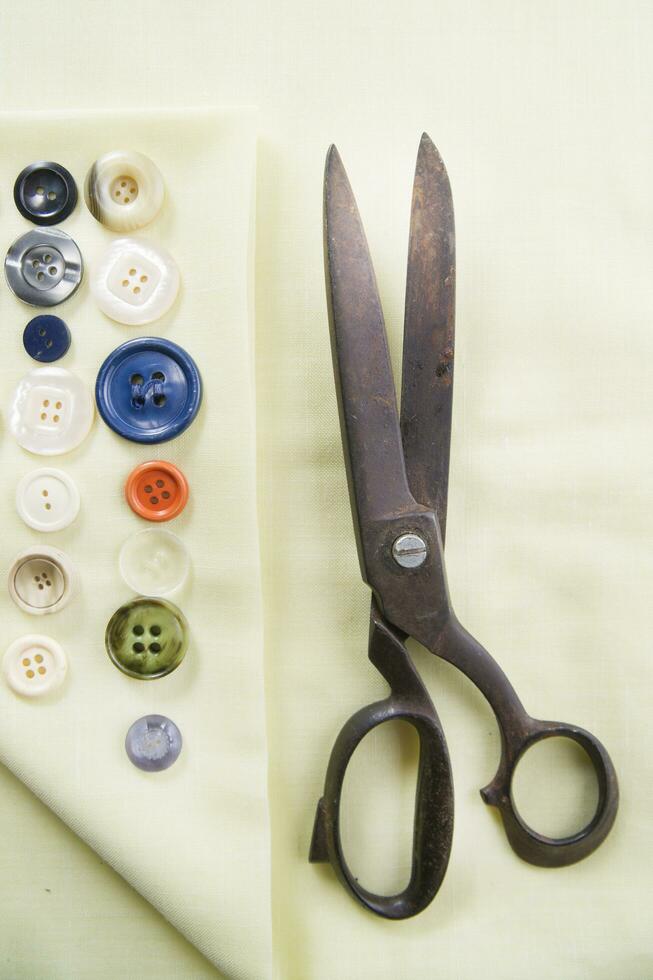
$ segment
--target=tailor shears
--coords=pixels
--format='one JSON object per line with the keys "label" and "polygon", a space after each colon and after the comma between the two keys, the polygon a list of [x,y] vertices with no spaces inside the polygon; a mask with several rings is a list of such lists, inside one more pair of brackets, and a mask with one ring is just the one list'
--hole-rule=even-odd
{"label": "tailor shears", "polygon": [[[382,311],[376,281],[359,212],[339,154],[333,145],[327,155],[324,188],[324,238],[327,299],[342,439],[362,578],[372,588],[369,658],[391,687],[389,697],[360,709],[346,722],[334,743],[314,826],[309,860],[330,862],[343,885],[366,908],[388,919],[406,918],[426,909],[442,883],[450,855],[453,825],[453,788],[448,750],[438,715],[404,645],[409,636],[462,671],[485,696],[495,715],[501,735],[501,757],[496,775],[481,792],[482,800],[499,810],[510,845],[521,858],[537,866],[556,867],[572,864],[594,851],[610,831],[618,808],[618,784],[611,758],[595,736],[574,725],[531,718],[499,665],[457,620],[448,592],[443,555],[447,507],[454,354],[455,247],[453,209],[449,180],[442,159],[426,133],[420,143],[414,180],[408,256],[403,353],[401,413],[399,417]],[[356,747],[370,730],[391,719],[402,719],[416,728],[420,744],[410,881],[404,891],[387,897],[363,888],[347,867],[340,836],[340,800],[346,768]],[[521,819],[512,797],[511,782],[518,761],[533,743],[556,735],[572,739],[588,753],[598,781],[598,804],[593,818],[580,832],[555,840],[535,832]]]}

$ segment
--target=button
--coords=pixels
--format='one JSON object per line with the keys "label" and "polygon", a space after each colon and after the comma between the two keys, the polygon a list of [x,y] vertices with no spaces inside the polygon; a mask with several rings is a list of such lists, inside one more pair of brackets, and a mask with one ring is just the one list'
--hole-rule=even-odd
{"label": "button", "polygon": [[66,354],[71,344],[71,334],[69,328],[63,320],[54,315],[37,315],[26,325],[23,335],[23,343],[26,353],[36,361],[48,363],[56,361]]}
{"label": "button", "polygon": [[189,490],[187,480],[181,471],[171,463],[162,461],[150,461],[137,466],[129,475],[125,488],[125,494],[128,504],[136,514],[150,521],[168,521],[178,516],[184,508],[188,500]]}
{"label": "button", "polygon": [[20,552],[14,560],[9,575],[9,593],[16,605],[27,613],[38,615],[57,612],[69,602],[75,589],[76,575],[72,560],[60,550],[43,545]]}
{"label": "button", "polygon": [[93,421],[94,409],[92,398],[84,383],[75,375],[61,367],[44,367],[34,369],[24,376],[15,389],[8,411],[9,428],[19,445],[30,452],[40,455],[55,455],[68,452],[80,445],[89,433]]}
{"label": "button", "polygon": [[5,678],[10,687],[17,693],[29,697],[37,697],[48,693],[61,685],[67,673],[67,659],[63,648],[53,639],[45,635],[29,634],[14,641],[5,652],[2,665]]}
{"label": "button", "polygon": [[86,204],[93,216],[107,227],[115,231],[127,232],[140,228],[151,222],[161,208],[165,192],[163,179],[158,169],[150,159],[138,152],[114,151],[101,156],[92,166],[86,178],[84,191]]}
{"label": "button", "polygon": [[154,679],[166,676],[178,667],[184,658],[188,645],[188,624],[183,614],[175,605],[164,599],[138,597],[124,604],[113,614],[106,628],[105,639],[106,650],[116,667],[129,676],[141,679]]}
{"label": "button", "polygon": [[131,340],[116,348],[103,363],[97,376],[95,392],[98,409],[105,423],[119,435],[134,442],[156,444],[175,438],[191,424],[199,410],[202,394],[201,379],[196,364],[186,351],[168,340],[150,337]]}
{"label": "button", "polygon": [[29,165],[18,176],[14,185],[14,201],[20,213],[35,224],[45,226],[63,222],[72,212],[76,205],[78,196],[75,181],[67,169],[55,162],[37,162]]}
{"label": "button", "polygon": [[161,596],[166,595],[180,588],[186,580],[190,566],[190,559],[187,548],[180,539],[169,531],[159,528],[150,528],[135,533],[124,542],[119,555],[119,567],[123,580],[134,591],[146,596]]}
{"label": "button", "polygon": [[16,492],[16,507],[21,518],[29,527],[42,532],[51,532],[60,530],[70,525],[76,519],[80,506],[80,497],[78,489],[72,479],[63,471],[52,468],[40,468],[25,475],[18,484]]}
{"label": "button", "polygon": [[5,259],[5,275],[10,289],[22,301],[32,306],[47,307],[58,305],[68,298],[77,290],[83,275],[83,264],[80,250],[72,238],[64,232],[53,229],[31,230],[20,237],[11,245]]}
{"label": "button", "polygon": [[163,316],[173,304],[179,290],[180,278],[177,266],[171,255],[163,249],[142,240],[123,238],[113,242],[94,271],[91,281],[91,289],[99,309],[108,316],[120,323],[130,325],[141,325],[149,323]]}
{"label": "button", "polygon": [[139,769],[150,772],[162,771],[168,768],[177,760],[182,748],[182,735],[174,722],[164,716],[155,714],[142,717],[130,726],[125,739],[125,748],[130,761]]}

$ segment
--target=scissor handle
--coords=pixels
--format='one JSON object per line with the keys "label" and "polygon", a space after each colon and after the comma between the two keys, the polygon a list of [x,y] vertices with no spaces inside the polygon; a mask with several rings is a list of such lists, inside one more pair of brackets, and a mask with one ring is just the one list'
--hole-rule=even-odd
{"label": "scissor handle", "polygon": [[[559,867],[572,864],[591,854],[603,841],[611,829],[617,813],[619,797],[617,777],[610,757],[601,742],[590,732],[570,724],[532,719],[526,717],[521,731],[511,730],[502,732],[504,747],[498,770],[491,783],[480,791],[485,803],[498,807],[511,846],[518,856],[532,864],[544,867]],[[536,743],[551,737],[564,737],[573,740],[585,750],[593,766],[598,786],[598,799],[595,813],[587,825],[574,834],[561,838],[552,838],[538,833],[523,820],[515,803],[512,785],[517,765],[526,752]]]}
{"label": "scissor handle", "polygon": [[[484,802],[499,809],[508,839],[514,851],[524,860],[543,867],[560,867],[574,863],[589,855],[600,845],[610,831],[617,814],[619,795],[616,773],[609,755],[600,741],[590,732],[571,724],[533,719],[524,709],[514,689],[501,669],[487,651],[452,617],[443,632],[437,653],[463,671],[483,693],[493,710],[500,730],[502,749],[499,766],[493,780],[480,792]],[[539,834],[527,825],[518,812],[512,790],[514,774],[518,763],[529,748],[539,741],[556,736],[569,738],[581,746],[590,758],[598,782],[598,801],[595,813],[589,823],[577,833],[563,838],[552,838]]]}
{"label": "scissor handle", "polygon": [[[329,861],[343,885],[363,906],[382,917],[395,920],[411,917],[425,909],[437,893],[445,874],[449,859],[453,829],[453,790],[449,757],[443,731],[433,705],[415,670],[404,644],[373,608],[370,642],[370,658],[392,687],[390,697],[360,709],[343,726],[332,749],[326,776],[323,796],[318,803],[309,858],[311,862]],[[340,804],[345,773],[353,753],[364,737],[380,725],[393,720],[403,720],[412,725],[419,736],[419,757],[410,881],[402,892],[387,896],[375,894],[362,886],[351,872],[344,857],[340,831]]]}

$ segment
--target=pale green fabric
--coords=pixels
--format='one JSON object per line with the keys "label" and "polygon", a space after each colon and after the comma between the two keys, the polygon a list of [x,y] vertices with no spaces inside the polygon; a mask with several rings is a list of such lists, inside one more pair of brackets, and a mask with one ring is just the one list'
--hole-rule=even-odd
{"label": "pale green fabric", "polygon": [[[34,1],[28,8],[1,8],[1,103],[21,110],[53,103],[77,107],[258,103],[257,336],[258,479],[265,614],[265,656],[272,840],[273,957],[276,977],[286,980],[502,977],[647,980],[653,973],[650,919],[651,844],[650,661],[648,629],[652,564],[651,379],[653,211],[651,117],[653,12],[638,0],[557,0],[545,5],[506,0],[386,2],[151,2],[79,3]],[[412,922],[391,925],[367,916],[346,897],[328,870],[305,863],[314,810],[332,740],[347,715],[384,689],[365,659],[367,596],[358,576],[339,442],[326,326],[321,247],[321,181],[325,147],[335,139],[348,167],[372,246],[395,358],[399,356],[410,185],[419,134],[426,128],[445,156],[454,189],[458,239],[458,334],[448,563],[451,588],[460,617],[502,662],[531,712],[580,723],[604,739],[619,771],[623,802],[614,832],[598,853],[576,867],[553,872],[532,868],[516,859],[476,791],[493,773],[499,748],[491,716],[476,693],[449,667],[418,657],[445,724],[454,766],[457,808],[453,858],[443,889],[427,913]],[[367,850],[352,857],[365,882],[379,887],[401,879],[395,844],[406,854],[409,818],[410,743],[378,737],[351,787],[348,841]],[[581,776],[579,810],[589,802],[576,759],[561,759],[540,799],[538,826],[555,831],[569,824],[557,797],[558,782]],[[83,977],[102,976],[94,949]],[[530,812],[538,785],[531,777],[525,789]],[[252,928],[247,945],[261,952],[263,942]],[[22,900],[17,858],[11,889]],[[48,943],[43,943],[40,973],[47,978]],[[391,800],[381,794],[386,766]]]}
{"label": "pale green fabric", "polygon": [[[254,408],[251,390],[253,367],[250,339],[252,230],[256,132],[252,113],[191,110],[157,112],[15,114],[0,118],[0,186],[10,187],[24,160],[60,159],[81,178],[97,156],[111,147],[134,147],[156,161],[165,177],[168,200],[143,235],[167,248],[179,264],[183,285],[174,307],[152,327],[130,328],[110,320],[98,311],[86,280],[63,310],[74,339],[64,364],[92,387],[102,359],[122,341],[154,333],[183,345],[195,359],[203,376],[203,406],[194,424],[172,443],[148,448],[120,438],[98,419],[82,447],[53,461],[73,477],[81,491],[82,509],[74,524],[46,539],[71,555],[79,572],[80,591],[60,614],[36,619],[16,608],[5,588],[0,595],[4,644],[28,632],[46,632],[62,643],[70,661],[65,686],[42,702],[17,697],[5,683],[0,684],[0,759],[223,970],[240,977],[261,978],[270,971],[269,839],[260,578],[256,505]],[[174,596],[190,624],[191,644],[184,664],[166,678],[151,682],[133,681],[111,665],[104,648],[104,630],[114,610],[133,596],[117,569],[121,542],[145,526],[124,501],[124,483],[134,465],[154,457],[179,464],[190,484],[190,500],[173,527],[190,552],[192,571],[182,590]],[[154,776],[136,769],[126,757],[123,738],[132,721],[152,711],[172,717],[183,733],[184,749],[174,768]],[[44,538],[24,525],[15,512],[15,485],[22,476],[45,460],[26,454],[6,432],[0,456],[5,485],[0,502],[3,562],[7,568],[16,552]],[[6,287],[0,294],[0,316],[6,332],[0,382],[5,405],[21,376],[34,366],[22,348],[21,333],[29,310]],[[65,225],[80,246],[90,279],[103,252],[115,238],[80,205]],[[12,208],[2,225],[8,243],[25,230],[25,220]]]}

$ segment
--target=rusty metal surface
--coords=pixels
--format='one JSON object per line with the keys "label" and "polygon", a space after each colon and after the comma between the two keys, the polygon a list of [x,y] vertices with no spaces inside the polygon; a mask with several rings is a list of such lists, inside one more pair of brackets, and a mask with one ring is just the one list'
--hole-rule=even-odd
{"label": "rusty metal surface", "polygon": [[406,469],[410,488],[416,499],[436,512],[443,544],[445,539],[454,371],[455,285],[455,238],[453,204],[449,180],[445,166],[437,150],[427,134],[423,134],[419,146],[413,188],[407,270],[402,370],[401,427]]}
{"label": "rusty metal surface", "polygon": [[[407,284],[401,431],[380,301],[360,216],[341,159],[333,146],[327,157],[324,200],[325,269],[333,359],[345,459],[362,575],[373,590],[369,657],[391,686],[390,697],[360,710],[345,724],[331,752],[323,796],[317,807],[310,860],[330,862],[342,883],[359,902],[382,917],[397,919],[414,915],[428,906],[442,883],[450,853],[453,824],[453,794],[449,755],[437,713],[403,643],[408,635],[467,675],[491,705],[501,734],[501,756],[496,775],[481,792],[484,802],[499,809],[511,848],[525,861],[550,868],[570,864],[587,856],[603,841],[614,823],[618,806],[618,786],[614,767],[604,747],[592,734],[574,725],[534,719],[526,712],[510,682],[493,658],[458,622],[448,594],[443,553],[450,439],[454,345],[454,227],[449,182],[439,154],[425,133],[420,144],[414,185]],[[411,876],[406,890],[394,896],[375,895],[361,886],[348,870],[340,838],[340,801],[345,771],[355,748],[371,729],[399,717],[414,725],[421,743],[415,811]],[[598,782],[598,805],[593,818],[581,832],[556,840],[536,833],[523,822],[512,799],[511,784],[517,761],[534,742],[555,736],[569,737],[583,747],[592,761]],[[403,535],[416,535],[424,544],[418,567],[405,567],[393,558],[393,544]]]}

